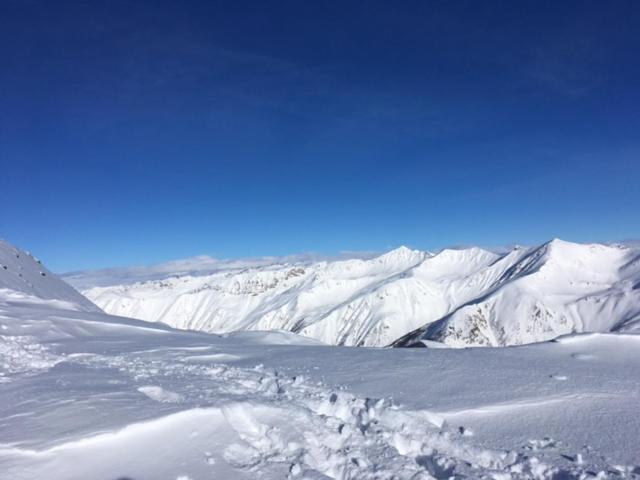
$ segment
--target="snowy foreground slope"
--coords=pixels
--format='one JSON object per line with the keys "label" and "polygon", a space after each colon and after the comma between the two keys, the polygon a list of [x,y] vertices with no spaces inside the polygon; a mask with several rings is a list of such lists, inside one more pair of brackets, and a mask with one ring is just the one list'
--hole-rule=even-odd
{"label": "snowy foreground slope", "polygon": [[[538,247],[518,248],[499,254],[476,248],[444,250],[436,254],[400,248],[375,258],[320,262],[276,263],[240,268],[230,265],[211,273],[173,275],[164,267],[164,278],[134,283],[90,288],[83,291],[89,298],[108,313],[168,324],[177,328],[219,333],[240,330],[282,329],[317,339],[328,344],[365,346],[414,345],[428,339],[456,347],[516,345],[552,339],[560,335],[578,332],[634,331],[640,324],[640,249],[624,246],[584,245],[554,240]],[[104,284],[90,274],[69,277],[69,281],[86,286],[88,280]]]}
{"label": "snowy foreground slope", "polygon": [[[14,281],[8,270],[0,270],[3,285],[0,296],[0,479],[186,480],[215,479],[539,479],[640,478],[638,399],[640,395],[640,336],[625,334],[597,334],[567,337],[548,343],[510,348],[458,349],[371,349],[325,346],[287,332],[245,332],[223,336],[174,330],[170,327],[107,315],[85,304],[51,275],[32,277],[29,285]],[[32,260],[21,255],[14,267],[27,268]],[[3,260],[16,251],[2,243],[0,250]],[[68,295],[63,301],[50,297],[58,289]]]}

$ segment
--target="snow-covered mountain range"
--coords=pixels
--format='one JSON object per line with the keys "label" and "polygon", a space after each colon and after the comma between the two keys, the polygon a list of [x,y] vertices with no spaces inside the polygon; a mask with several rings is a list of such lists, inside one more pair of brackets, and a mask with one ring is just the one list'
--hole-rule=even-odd
{"label": "snow-covered mountain range", "polygon": [[591,331],[632,331],[640,329],[640,249],[636,246],[571,243],[556,239],[537,247],[517,247],[501,254],[479,248],[445,249],[435,254],[401,247],[374,258],[331,261],[289,261],[251,265],[219,264],[214,272],[169,273],[165,270],[163,277],[131,283],[86,288],[91,274],[76,274],[66,279],[82,288],[88,298],[108,313],[168,324],[177,328],[219,333],[240,330],[287,330],[334,345],[383,346],[389,345],[406,346],[435,342],[453,347],[514,345],[546,340],[568,333]]}

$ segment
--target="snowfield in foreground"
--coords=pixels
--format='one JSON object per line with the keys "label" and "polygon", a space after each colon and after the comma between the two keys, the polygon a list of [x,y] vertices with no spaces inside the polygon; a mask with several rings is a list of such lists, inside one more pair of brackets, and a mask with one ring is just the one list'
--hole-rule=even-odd
{"label": "snowfield in foreground", "polygon": [[[90,307],[52,275],[30,277],[28,285],[6,274],[0,292],[0,479],[192,480],[209,479],[537,479],[640,478],[638,398],[640,394],[640,336],[629,334],[599,334],[568,336],[553,342],[509,348],[433,349],[370,349],[326,346],[287,332],[245,332],[223,336],[174,330],[166,326],[107,315]],[[35,259],[21,257],[21,271],[34,269]],[[17,252],[0,248],[2,262]],[[63,301],[54,299],[57,289],[67,293]]]}
{"label": "snowfield in foreground", "polygon": [[[205,263],[202,269],[187,274],[181,262],[149,269],[151,280],[106,286],[113,271],[80,273],[66,277],[71,282],[83,287],[92,282],[103,285],[84,290],[86,296],[108,313],[168,324],[176,328],[218,333],[240,330],[261,330],[282,329],[317,339],[327,344],[364,346],[415,345],[425,341],[436,341],[451,347],[516,345],[549,340],[561,335],[583,332],[633,331],[640,328],[640,248],[597,244],[586,245],[554,240],[540,246],[529,248],[516,248],[500,254],[478,248],[446,249],[436,254],[401,247],[376,258],[318,262],[275,263],[245,266]],[[138,279],[145,269],[137,269]]]}
{"label": "snowfield in foreground", "polygon": [[2,369],[0,388],[0,471],[6,479],[91,479],[328,478],[350,479],[469,478],[513,479],[632,478],[640,476],[638,399],[640,395],[640,337],[629,335],[593,335],[564,338],[557,342],[516,348],[455,350],[447,349],[368,349],[311,345],[292,334],[251,333],[225,337],[176,331],[98,313],[62,309],[27,298],[5,298],[0,307],[0,365]]}

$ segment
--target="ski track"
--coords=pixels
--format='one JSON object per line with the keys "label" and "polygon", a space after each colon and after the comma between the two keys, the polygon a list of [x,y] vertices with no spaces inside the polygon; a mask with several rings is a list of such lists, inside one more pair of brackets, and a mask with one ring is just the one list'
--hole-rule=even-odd
{"label": "ski track", "polygon": [[[425,411],[407,410],[387,399],[362,398],[302,376],[293,376],[259,365],[253,368],[242,368],[221,363],[194,363],[174,352],[158,349],[115,356],[84,355],[67,359],[91,367],[110,367],[128,375],[136,389],[154,401],[181,404],[186,410],[213,405],[221,409],[224,417],[240,439],[226,447],[222,456],[227,463],[255,478],[269,478],[269,472],[287,472],[286,477],[292,479],[486,479],[503,480],[514,479],[565,480],[619,478],[640,479],[640,467],[608,465],[605,459],[588,452],[564,455],[568,467],[553,466],[543,460],[545,452],[558,455],[558,443],[552,439],[533,440],[516,450],[491,450],[474,445],[469,438],[474,433],[461,426],[451,427],[438,415]],[[166,389],[163,384],[171,385],[173,390]]]}

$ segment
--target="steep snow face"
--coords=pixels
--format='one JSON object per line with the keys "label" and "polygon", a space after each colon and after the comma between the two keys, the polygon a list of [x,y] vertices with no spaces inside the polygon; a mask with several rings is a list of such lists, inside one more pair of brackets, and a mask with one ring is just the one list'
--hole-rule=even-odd
{"label": "steep snow face", "polygon": [[637,249],[596,244],[582,245],[554,240],[538,248],[530,250],[509,268],[485,295],[466,303],[438,321],[427,325],[397,343],[407,345],[422,340],[439,341],[451,346],[487,345],[498,346],[520,344],[546,340],[568,333],[596,331],[635,331],[640,329],[640,253]]}
{"label": "steep snow face", "polygon": [[23,251],[0,239],[0,289],[10,290],[13,298],[28,296],[37,298],[41,300],[47,300],[65,302],[72,308],[87,311],[100,311],[100,309],[69,285],[61,280],[46,269],[40,260],[28,253]]}

